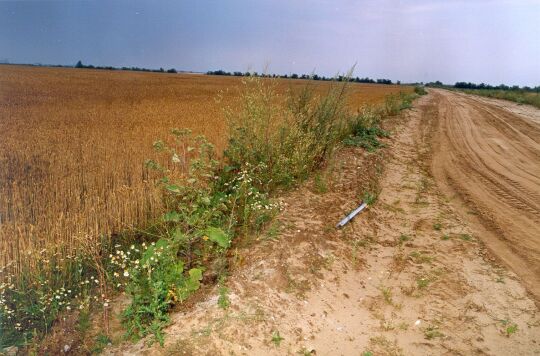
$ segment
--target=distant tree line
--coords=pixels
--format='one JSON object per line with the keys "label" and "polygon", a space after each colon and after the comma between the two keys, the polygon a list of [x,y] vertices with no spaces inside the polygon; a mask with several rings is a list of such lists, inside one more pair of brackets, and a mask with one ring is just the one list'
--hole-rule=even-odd
{"label": "distant tree line", "polygon": [[454,84],[454,88],[463,89],[481,89],[494,90],[517,91],[540,92],[540,85],[532,88],[528,86],[520,87],[516,85],[512,86],[501,84],[497,86],[493,86],[488,84],[483,84],[485,83],[478,84],[467,82],[458,82]]}
{"label": "distant tree line", "polygon": [[177,70],[173,68],[166,70],[163,68],[156,69],[152,69],[136,67],[120,67],[104,66],[84,65],[81,60],[79,60],[74,67],[77,68],[93,69],[108,70],[114,70],[135,71],[146,72],[173,73],[177,73]]}
{"label": "distant tree line", "polygon": [[437,81],[433,82],[429,82],[425,84],[425,86],[430,87],[442,87],[445,85],[440,81]]}
{"label": "distant tree line", "polygon": [[440,81],[434,81],[436,82],[422,83],[414,83],[417,85],[423,85],[427,87],[436,87],[449,88],[464,89],[493,90],[516,91],[535,92],[540,93],[540,86],[533,87],[525,86],[521,87],[517,85],[511,86],[506,85],[502,84],[495,86],[483,83],[478,84],[469,82],[457,82],[453,85],[444,84]]}
{"label": "distant tree line", "polygon": [[[210,75],[214,75],[243,77],[247,77],[251,76],[256,77],[279,78],[290,79],[305,79],[325,81],[337,80],[338,81],[345,81],[347,80],[351,82],[362,83],[394,84],[390,79],[377,79],[375,80],[370,78],[348,77],[341,75],[334,77],[327,77],[314,74],[309,75],[305,74],[298,75],[300,74],[293,73],[289,75],[285,74],[282,75],[278,74],[269,74],[254,72],[242,72],[236,71],[232,72],[228,72],[220,69],[221,70],[209,71],[205,74]],[[401,84],[398,80],[395,84]]]}

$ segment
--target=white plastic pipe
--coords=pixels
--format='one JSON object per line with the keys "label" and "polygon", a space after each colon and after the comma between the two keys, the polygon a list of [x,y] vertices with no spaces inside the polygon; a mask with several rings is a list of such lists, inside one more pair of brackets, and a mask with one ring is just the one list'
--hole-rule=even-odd
{"label": "white plastic pipe", "polygon": [[361,202],[360,206],[353,211],[338,223],[336,227],[337,228],[343,227],[345,225],[351,220],[360,212],[365,208],[367,207],[367,204],[365,202]]}

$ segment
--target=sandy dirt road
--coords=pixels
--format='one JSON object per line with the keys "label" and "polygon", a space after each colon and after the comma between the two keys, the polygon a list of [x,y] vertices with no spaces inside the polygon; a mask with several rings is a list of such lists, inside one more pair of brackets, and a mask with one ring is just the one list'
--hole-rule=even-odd
{"label": "sandy dirt road", "polygon": [[432,98],[423,111],[423,126],[431,128],[432,156],[432,172],[438,185],[456,207],[459,214],[480,231],[478,235],[488,248],[521,278],[538,303],[540,299],[540,110],[499,100],[491,100],[443,90],[432,90]]}
{"label": "sandy dirt road", "polygon": [[[148,345],[149,337],[135,344],[120,344],[105,350],[107,355],[421,355],[540,355],[540,311],[518,276],[498,262],[485,247],[483,232],[461,215],[464,206],[441,190],[431,168],[435,148],[432,143],[439,126],[439,102],[444,107],[445,93],[433,92],[415,102],[414,108],[388,120],[385,128],[392,131],[392,137],[386,140],[387,147],[372,154],[356,147],[341,150],[320,176],[319,183],[313,180],[283,197],[284,209],[268,230],[253,238],[251,246],[239,250],[224,285],[228,288],[229,308],[224,310],[218,306],[219,288],[215,286],[190,307],[179,310],[171,316],[171,325],[166,330],[165,346]],[[335,224],[356,206],[365,192],[379,192],[378,201],[342,229],[336,231]]]}

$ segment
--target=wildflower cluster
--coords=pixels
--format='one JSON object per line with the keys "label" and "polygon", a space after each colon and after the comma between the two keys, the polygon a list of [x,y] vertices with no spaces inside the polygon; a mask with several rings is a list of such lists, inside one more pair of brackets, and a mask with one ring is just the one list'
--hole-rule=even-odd
{"label": "wildflower cluster", "polygon": [[266,188],[264,183],[260,178],[260,173],[267,169],[267,165],[262,162],[255,166],[253,166],[247,161],[239,171],[227,176],[229,180],[224,183],[224,190],[228,195],[228,204],[230,209],[235,211],[233,215],[236,219],[234,222],[236,226],[248,227],[257,230],[266,222],[280,210],[280,204],[277,202],[272,202],[268,193],[264,192]]}
{"label": "wildflower cluster", "polygon": [[[91,305],[110,302],[104,294],[100,294],[98,288],[100,281],[93,262],[86,256],[42,250],[38,252],[35,265],[32,270],[13,271],[8,267],[0,268],[0,345],[9,345],[23,343],[35,337],[35,331],[45,330],[62,314],[76,309],[87,310]],[[25,256],[32,259],[37,256]]]}
{"label": "wildflower cluster", "polygon": [[117,289],[121,289],[126,287],[130,279],[130,269],[138,269],[140,266],[140,255],[148,248],[144,241],[139,247],[132,243],[124,252],[121,245],[117,244],[113,247],[116,248],[109,255],[107,261],[107,270],[109,274],[109,280],[113,287]]}
{"label": "wildflower cluster", "polygon": [[162,329],[169,321],[168,310],[177,303],[185,300],[188,296],[199,288],[202,277],[202,270],[198,268],[191,268],[185,274],[185,263],[179,256],[182,244],[179,239],[162,238],[156,242],[146,246],[140,260],[136,260],[129,269],[124,272],[124,277],[130,278],[126,290],[132,299],[131,305],[124,311],[125,324],[130,335],[137,337],[142,337],[149,333],[153,333],[158,342],[163,343]]}

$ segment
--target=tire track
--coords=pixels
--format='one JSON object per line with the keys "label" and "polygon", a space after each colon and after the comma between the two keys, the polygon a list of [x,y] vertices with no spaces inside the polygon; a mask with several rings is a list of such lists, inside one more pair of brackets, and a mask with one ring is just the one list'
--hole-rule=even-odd
{"label": "tire track", "polygon": [[459,210],[463,210],[463,203],[478,213],[474,219],[465,212],[464,217],[470,221],[475,220],[483,225],[484,236],[479,236],[493,253],[516,272],[521,277],[536,300],[540,299],[540,124],[532,119],[528,121],[524,116],[505,109],[505,102],[487,102],[468,95],[442,90],[431,90],[431,99],[425,111],[424,124],[429,124],[433,151],[430,165],[435,179],[447,194],[460,196]]}

